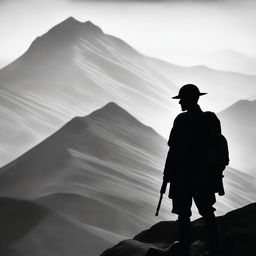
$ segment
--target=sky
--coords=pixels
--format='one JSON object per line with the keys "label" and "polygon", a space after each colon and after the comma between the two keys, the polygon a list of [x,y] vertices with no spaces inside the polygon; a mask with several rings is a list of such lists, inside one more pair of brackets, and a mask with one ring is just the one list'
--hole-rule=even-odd
{"label": "sky", "polygon": [[113,1],[101,0],[90,1],[82,0],[0,0],[0,68],[13,61],[25,52],[36,37],[45,33],[53,26],[70,16],[74,17],[83,22],[89,20],[100,27],[105,33],[113,35],[122,39],[139,51],[147,55],[165,60],[169,62],[185,66],[198,65],[205,65],[214,68],[256,75],[256,24],[256,4],[249,0],[209,0],[157,1],[149,0],[131,1],[117,0]]}

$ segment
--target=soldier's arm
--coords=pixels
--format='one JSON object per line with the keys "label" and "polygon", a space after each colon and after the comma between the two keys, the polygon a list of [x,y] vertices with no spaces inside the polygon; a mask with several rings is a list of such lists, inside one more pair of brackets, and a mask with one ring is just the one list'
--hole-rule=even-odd
{"label": "soldier's arm", "polygon": [[179,130],[181,127],[180,123],[182,122],[182,114],[179,114],[175,119],[173,123],[173,127],[172,127],[169,138],[168,143],[167,143],[169,147],[175,146],[177,139],[177,135],[178,137]]}
{"label": "soldier's arm", "polygon": [[175,148],[177,148],[177,137],[179,136],[180,122],[181,117],[179,114],[175,119],[170,134],[168,142],[169,150],[166,158],[163,176],[163,180],[167,182],[169,182],[173,174],[175,167]]}

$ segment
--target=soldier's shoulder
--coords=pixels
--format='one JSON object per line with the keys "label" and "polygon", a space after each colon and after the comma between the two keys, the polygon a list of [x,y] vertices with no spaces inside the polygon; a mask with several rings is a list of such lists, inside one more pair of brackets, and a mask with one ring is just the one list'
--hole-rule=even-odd
{"label": "soldier's shoulder", "polygon": [[177,119],[177,120],[186,118],[187,114],[187,112],[183,112],[179,114],[178,114],[175,119]]}
{"label": "soldier's shoulder", "polygon": [[187,118],[187,112],[183,112],[179,114],[178,114],[175,119],[174,122],[175,123],[179,123],[184,122]]}
{"label": "soldier's shoulder", "polygon": [[218,121],[218,118],[216,114],[214,112],[210,111],[205,111],[204,114],[205,115],[209,118],[213,119],[217,119]]}
{"label": "soldier's shoulder", "polygon": [[204,114],[212,115],[216,115],[214,112],[210,111],[204,111]]}

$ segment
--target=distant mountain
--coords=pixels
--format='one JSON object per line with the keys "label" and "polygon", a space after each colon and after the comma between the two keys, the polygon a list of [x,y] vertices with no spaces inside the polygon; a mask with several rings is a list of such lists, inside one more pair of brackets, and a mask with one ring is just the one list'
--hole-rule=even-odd
{"label": "distant mountain", "polygon": [[[115,243],[126,237],[132,236],[141,230],[150,226],[158,220],[154,215],[156,209],[162,177],[162,173],[167,150],[166,140],[149,127],[144,125],[125,110],[116,104],[112,102],[85,117],[75,117],[54,134],[11,163],[0,169],[0,196],[29,200],[67,218],[81,228],[86,227],[98,240],[100,246],[96,248],[107,248],[105,241]],[[228,167],[225,171],[225,179],[226,197],[218,198],[217,213],[221,214],[237,207],[243,206],[253,201],[256,195],[255,178]],[[164,220],[177,217],[170,214],[172,204],[165,196],[160,214]],[[34,237],[36,235],[38,223],[30,229]],[[73,246],[73,238],[70,238],[70,242]],[[96,251],[90,255],[97,255]],[[56,253],[55,256],[63,256]]]}
{"label": "distant mountain", "polygon": [[229,49],[224,49],[215,52],[206,56],[205,61],[206,65],[212,67],[219,67],[219,69],[227,71],[231,71],[250,75],[255,75],[256,73],[256,58],[245,54],[241,52]]}
{"label": "distant mountain", "polygon": [[175,83],[175,84],[180,85],[188,83],[193,83],[199,86],[200,90],[209,94],[199,99],[202,105],[205,110],[212,110],[218,112],[228,107],[234,103],[242,99],[247,99],[252,97],[256,95],[255,83],[256,76],[250,75],[246,75],[241,73],[237,73],[228,71],[221,71],[212,69],[205,66],[183,67],[164,62],[160,60],[153,59],[152,66],[154,69],[165,75],[168,79],[172,79]]}
{"label": "distant mountain", "polygon": [[[174,75],[179,83],[187,83],[192,80],[196,84],[200,85],[201,91],[209,93],[205,96],[200,98],[199,102],[203,110],[208,110],[213,111],[215,105],[220,105],[224,106],[227,97],[235,101],[232,105],[219,112],[218,115],[220,118],[224,135],[228,138],[230,152],[231,166],[235,168],[252,174],[256,177],[256,160],[255,156],[256,152],[256,139],[255,135],[256,125],[256,105],[255,100],[236,100],[238,94],[241,99],[246,98],[250,95],[252,95],[251,99],[255,99],[256,90],[255,83],[251,83],[250,79],[251,76],[246,76],[241,74],[228,72],[216,71],[202,66],[186,68],[182,67],[167,65],[166,63],[159,61],[159,65],[155,66],[161,70],[165,69],[170,70],[170,74]],[[211,104],[212,108],[207,108],[206,99]],[[214,77],[214,79],[209,79],[209,77]]]}
{"label": "distant mountain", "polygon": [[[256,100],[252,101],[245,100],[241,100],[223,111],[219,114],[222,124],[223,132],[227,138],[231,149],[231,158],[234,165],[235,166],[240,169],[249,172],[249,170],[256,170],[255,145],[256,147],[256,117]],[[256,176],[255,172],[253,175]]]}
{"label": "distant mountain", "polygon": [[[256,250],[255,237],[255,224],[256,204],[254,203],[230,212],[223,216],[218,217],[217,220],[218,225],[221,231],[220,236],[220,244],[219,251],[220,255],[233,255],[237,256],[254,255]],[[179,238],[178,231],[177,222],[171,221],[167,222],[160,222],[148,229],[141,232],[132,239],[122,241],[113,247],[105,251],[101,256],[109,256],[113,255],[118,256],[134,256],[132,255],[142,256],[147,255],[150,249],[151,251],[150,255],[168,255],[168,250],[170,245]],[[199,256],[208,251],[207,240],[204,230],[205,226],[201,218],[192,222],[191,227],[191,238],[192,242],[190,250],[192,256]]]}
{"label": "distant mountain", "polygon": [[101,107],[110,101],[114,101],[126,109],[134,116],[147,125],[152,127],[162,135],[167,136],[174,117],[180,111],[177,102],[169,99],[178,92],[178,88],[185,82],[193,82],[198,84],[201,89],[210,93],[202,101],[207,108],[211,104],[218,110],[225,108],[239,99],[251,97],[255,87],[256,78],[235,73],[214,71],[205,67],[184,68],[144,56],[120,39],[103,33],[101,29],[90,22],[80,22],[72,18],[68,18],[35,40],[27,52],[15,61],[0,71],[0,116],[1,120],[0,131],[0,163],[5,164],[14,159],[50,135],[75,116],[79,115],[83,116]]}

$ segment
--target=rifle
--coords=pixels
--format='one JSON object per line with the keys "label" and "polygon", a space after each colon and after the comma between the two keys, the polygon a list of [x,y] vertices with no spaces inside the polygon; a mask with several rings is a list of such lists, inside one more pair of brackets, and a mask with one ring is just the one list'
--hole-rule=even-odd
{"label": "rifle", "polygon": [[156,211],[155,216],[158,216],[161,205],[162,199],[163,199],[163,195],[166,191],[167,183],[166,181],[163,181],[160,192],[160,196]]}

